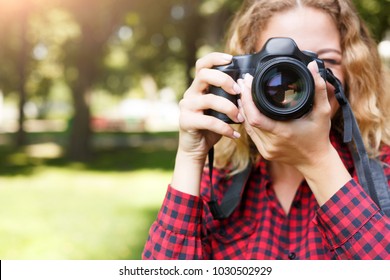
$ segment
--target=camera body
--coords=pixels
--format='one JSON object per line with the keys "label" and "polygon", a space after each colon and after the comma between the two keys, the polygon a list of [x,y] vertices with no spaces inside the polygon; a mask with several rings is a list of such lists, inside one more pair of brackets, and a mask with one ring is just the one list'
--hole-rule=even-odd
{"label": "camera body", "polygon": [[[310,111],[313,105],[315,87],[313,78],[307,66],[311,61],[316,61],[321,76],[326,80],[326,69],[323,61],[319,59],[315,53],[308,51],[300,51],[295,42],[292,38],[277,37],[275,38],[270,38],[258,53],[245,55],[234,56],[230,64],[221,66],[213,67],[231,76],[236,81],[245,74],[248,73],[253,76],[252,89],[252,97],[255,104],[260,111],[265,115],[276,120],[289,120],[299,118]],[[211,86],[210,93],[224,97],[231,101],[237,106],[237,95],[232,95],[224,91],[222,88]],[[235,123],[224,114],[212,110],[208,110],[207,114],[214,116],[228,123]]]}

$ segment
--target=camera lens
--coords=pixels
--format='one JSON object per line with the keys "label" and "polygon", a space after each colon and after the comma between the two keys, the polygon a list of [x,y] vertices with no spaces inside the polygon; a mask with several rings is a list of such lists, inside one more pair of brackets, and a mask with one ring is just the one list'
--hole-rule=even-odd
{"label": "camera lens", "polygon": [[299,103],[302,98],[303,94],[304,85],[302,80],[297,73],[289,71],[289,69],[282,65],[275,67],[265,75],[264,80],[263,88],[263,92],[269,103],[277,107],[282,108],[294,108]]}
{"label": "camera lens", "polygon": [[255,75],[252,87],[252,95],[255,103],[261,112],[271,118],[278,120],[285,120],[299,118],[310,110],[313,102],[314,88],[314,81],[306,65],[299,61],[288,57],[284,57],[271,60],[264,64]]}

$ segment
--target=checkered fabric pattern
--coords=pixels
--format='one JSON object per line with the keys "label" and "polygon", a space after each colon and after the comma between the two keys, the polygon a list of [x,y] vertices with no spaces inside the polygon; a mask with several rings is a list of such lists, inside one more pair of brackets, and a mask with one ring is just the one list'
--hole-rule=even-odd
{"label": "checkered fabric pattern", "polygon": [[[338,136],[332,134],[331,138],[343,161],[353,178],[345,185],[328,201],[320,208],[306,181],[300,185],[288,214],[284,212],[275,195],[265,161],[259,161],[253,169],[242,196],[242,201],[230,217],[224,220],[214,220],[206,204],[210,200],[209,177],[206,169],[202,180],[201,196],[197,197],[182,193],[169,186],[163,204],[156,220],[151,227],[142,257],[146,259],[323,259],[390,259],[390,219],[382,213],[358,183],[351,155]],[[213,180],[216,195],[220,201],[231,182],[226,170],[216,170]],[[387,164],[385,173],[390,183],[390,147],[384,146],[380,159]]]}

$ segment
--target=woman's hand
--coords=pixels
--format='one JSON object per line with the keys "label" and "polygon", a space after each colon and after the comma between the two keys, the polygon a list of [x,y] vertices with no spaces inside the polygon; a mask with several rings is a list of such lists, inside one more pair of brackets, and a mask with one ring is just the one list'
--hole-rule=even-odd
{"label": "woman's hand", "polygon": [[304,165],[311,165],[316,161],[321,160],[322,156],[326,155],[332,147],[329,137],[331,122],[331,110],[327,96],[326,83],[318,72],[318,68],[315,62],[312,62],[309,67],[315,81],[315,95],[314,106],[311,112],[300,118],[288,121],[277,121],[269,118],[262,114],[252,101],[251,92],[252,76],[246,74],[245,79],[238,81],[242,89],[242,113],[245,117],[245,127],[248,134],[252,139],[263,158],[272,161],[277,161],[297,167]]}
{"label": "woman's hand", "polygon": [[240,136],[230,125],[212,116],[205,115],[204,110],[211,109],[225,114],[238,123],[243,120],[238,118],[239,112],[238,108],[231,102],[225,98],[212,94],[208,94],[209,86],[211,85],[222,88],[225,91],[233,95],[240,94],[240,88],[236,82],[228,75],[218,70],[210,68],[216,65],[223,65],[231,62],[232,56],[221,53],[211,53],[198,60],[196,64],[196,72],[195,77],[191,85],[185,93],[183,99],[179,102],[180,112],[180,116],[179,123],[180,127],[179,150],[187,154],[195,160],[199,160],[203,163],[209,149],[219,140],[222,135],[232,138],[236,138]]}
{"label": "woman's hand", "polygon": [[289,165],[294,167],[304,176],[320,204],[324,203],[328,199],[351,178],[343,164],[337,152],[331,144],[329,136],[331,124],[331,114],[332,110],[328,99],[326,83],[318,72],[317,63],[313,62],[308,66],[314,79],[315,85],[315,92],[314,105],[312,111],[299,119],[295,119],[290,121],[278,121],[268,118],[260,112],[253,102],[251,95],[251,89],[252,77],[247,74],[244,80],[239,80],[238,82],[242,89],[242,99],[239,103],[241,112],[245,119],[245,129],[255,144],[262,157],[270,161],[274,161]]}
{"label": "woman's hand", "polygon": [[211,147],[220,139],[222,135],[232,138],[236,138],[240,137],[239,133],[235,131],[230,125],[220,120],[215,117],[203,114],[205,110],[211,109],[227,115],[231,119],[236,122],[242,122],[243,118],[239,113],[239,109],[230,101],[223,97],[208,93],[209,86],[220,87],[229,94],[235,95],[240,94],[241,89],[235,81],[227,74],[211,67],[218,65],[224,65],[230,63],[232,59],[231,55],[220,53],[212,53],[203,57],[197,61],[195,77],[191,85],[185,93],[183,98],[179,104],[180,109],[179,130],[179,143],[173,179],[171,185],[186,192],[197,195],[199,191],[200,172],[202,171],[207,154]]}

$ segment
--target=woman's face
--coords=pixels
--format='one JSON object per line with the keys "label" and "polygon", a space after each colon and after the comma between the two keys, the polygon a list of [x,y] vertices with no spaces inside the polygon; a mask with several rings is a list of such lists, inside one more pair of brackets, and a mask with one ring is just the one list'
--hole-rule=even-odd
{"label": "woman's face", "polygon": [[[317,53],[319,58],[324,60],[326,67],[331,69],[338,79],[344,84],[344,78],[342,66],[342,56],[340,40],[340,35],[336,26],[331,17],[323,11],[311,8],[303,7],[275,14],[269,21],[264,31],[262,29],[257,45],[258,52],[270,37],[291,37],[296,43],[301,51],[308,50]],[[332,86],[328,84],[328,96],[330,104],[332,108],[332,117],[335,114],[339,106],[337,101],[334,95],[334,91]]]}

